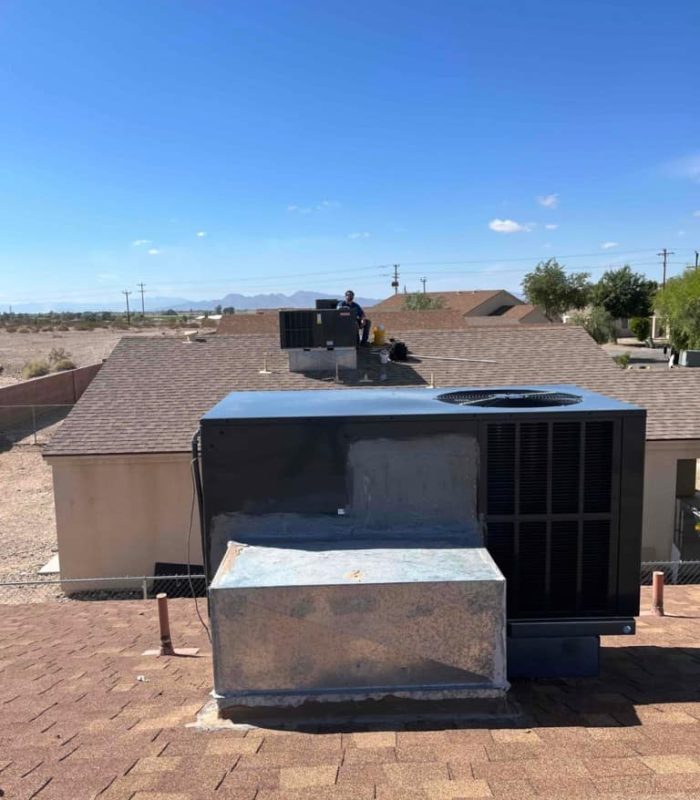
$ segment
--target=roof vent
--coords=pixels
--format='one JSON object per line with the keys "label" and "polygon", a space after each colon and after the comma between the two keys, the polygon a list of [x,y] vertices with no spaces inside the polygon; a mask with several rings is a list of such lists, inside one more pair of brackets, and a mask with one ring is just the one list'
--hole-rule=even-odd
{"label": "roof vent", "polygon": [[493,389],[495,390],[459,391],[439,395],[437,399],[443,402],[464,406],[492,407],[497,408],[532,408],[566,406],[576,404],[583,400],[580,396],[563,392],[526,389]]}

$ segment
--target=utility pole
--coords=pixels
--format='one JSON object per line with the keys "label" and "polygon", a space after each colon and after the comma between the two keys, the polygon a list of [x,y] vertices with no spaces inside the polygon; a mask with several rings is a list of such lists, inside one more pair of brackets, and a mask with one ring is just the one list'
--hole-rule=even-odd
{"label": "utility pole", "polygon": [[132,292],[127,290],[123,290],[121,294],[124,294],[126,298],[126,307],[127,321],[127,325],[130,325],[130,314],[129,299],[129,295],[133,293]]}
{"label": "utility pole", "polygon": [[426,291],[426,286],[427,278],[425,277],[420,278],[420,280],[423,285],[423,292],[425,295]]}
{"label": "utility pole", "polygon": [[698,250],[695,250],[695,269],[697,270],[699,265],[699,261],[700,253]]}
{"label": "utility pole", "polygon": [[667,259],[669,255],[676,254],[672,251],[668,251],[665,247],[661,252],[657,253],[657,255],[663,257],[663,271],[662,288],[665,288],[666,284],[667,264]]}
{"label": "utility pole", "polygon": [[391,284],[394,289],[394,294],[398,294],[399,286],[399,265],[394,263],[393,268],[394,272],[393,279]]}
{"label": "utility pole", "polygon": [[145,315],[144,294],[144,290],[145,284],[141,282],[137,284],[140,288],[141,299],[142,311],[142,319],[145,319]]}

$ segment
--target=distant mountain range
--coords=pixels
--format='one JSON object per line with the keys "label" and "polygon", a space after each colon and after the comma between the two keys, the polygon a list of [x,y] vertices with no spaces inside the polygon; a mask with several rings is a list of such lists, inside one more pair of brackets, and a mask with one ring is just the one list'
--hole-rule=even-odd
{"label": "distant mountain range", "polygon": [[[218,305],[244,310],[287,307],[296,308],[313,307],[316,299],[330,299],[335,297],[341,300],[341,295],[331,295],[310,291],[297,291],[290,295],[280,294],[269,294],[247,295],[231,293],[220,299],[212,300],[193,300],[177,297],[154,296],[145,298],[145,307],[148,312],[163,311],[170,309],[182,312],[192,310],[212,310]],[[35,313],[87,311],[124,311],[124,305],[115,301],[107,303],[62,302],[52,303],[28,303],[13,305],[12,310],[17,313]],[[369,307],[380,301],[376,299],[357,297],[357,302],[362,306]],[[141,311],[140,298],[135,294],[131,300],[132,311]],[[4,306],[1,311],[9,310]]]}

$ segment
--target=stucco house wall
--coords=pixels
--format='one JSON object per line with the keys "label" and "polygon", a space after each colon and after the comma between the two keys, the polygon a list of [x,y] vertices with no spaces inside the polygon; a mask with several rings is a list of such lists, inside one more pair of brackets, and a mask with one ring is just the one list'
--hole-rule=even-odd
{"label": "stucco house wall", "polygon": [[682,459],[695,459],[700,457],[700,440],[667,440],[665,441],[648,441],[646,446],[645,469],[645,490],[643,514],[644,521],[642,551],[642,560],[670,560],[674,525],[677,476],[677,460]]}
{"label": "stucco house wall", "polygon": [[200,529],[196,502],[192,508],[193,490],[189,454],[161,455],[93,456],[48,458],[53,474],[57,534],[62,578],[72,578],[152,575],[156,561],[187,563],[187,538],[191,515],[190,562],[202,565]]}

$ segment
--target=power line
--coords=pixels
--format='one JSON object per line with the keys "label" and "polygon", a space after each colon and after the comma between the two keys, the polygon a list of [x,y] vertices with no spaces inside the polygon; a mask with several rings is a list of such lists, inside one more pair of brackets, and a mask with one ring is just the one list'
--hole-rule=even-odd
{"label": "power line", "polygon": [[130,314],[129,299],[129,295],[133,293],[132,292],[127,290],[122,290],[122,294],[124,294],[126,298],[126,307],[127,321],[127,325],[130,325]]}
{"label": "power line", "polygon": [[395,295],[398,294],[399,284],[399,265],[394,263],[393,268],[393,279],[390,285],[393,287]]}
{"label": "power line", "polygon": [[137,284],[140,288],[141,299],[142,311],[142,318],[146,318],[145,317],[144,291],[145,285],[143,282]]}
{"label": "power line", "polygon": [[666,284],[667,264],[667,259],[668,255],[674,255],[675,253],[664,248],[661,252],[657,253],[658,256],[662,256],[663,260],[663,269],[662,288],[665,288]]}

